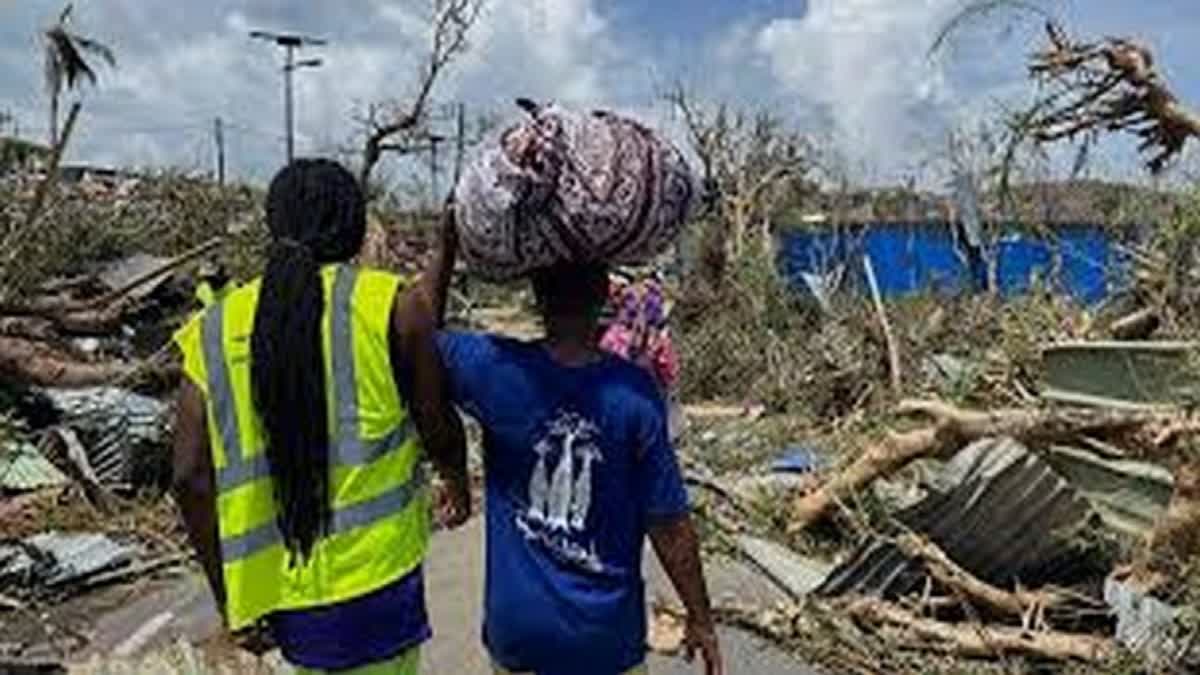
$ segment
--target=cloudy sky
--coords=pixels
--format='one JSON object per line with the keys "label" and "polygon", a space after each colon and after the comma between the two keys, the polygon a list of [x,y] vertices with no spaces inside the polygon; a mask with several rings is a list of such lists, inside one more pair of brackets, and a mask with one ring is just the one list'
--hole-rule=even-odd
{"label": "cloudy sky", "polygon": [[[772,107],[798,127],[833,142],[864,177],[888,181],[926,163],[947,128],[976,119],[1001,101],[1016,102],[1029,91],[1022,78],[1022,57],[1040,37],[1029,20],[999,19],[963,34],[935,59],[926,53],[938,29],[965,0],[488,0],[485,16],[471,38],[471,51],[437,87],[439,101],[465,101],[469,110],[509,112],[515,95],[623,109],[670,129],[674,122],[659,96],[667,84],[682,80],[701,98]],[[270,175],[283,156],[280,54],[271,46],[247,39],[253,28],[300,31],[329,39],[330,46],[313,51],[326,65],[297,75],[298,153],[327,154],[348,143],[356,131],[355,113],[364,103],[411,94],[414,67],[421,54],[431,0],[348,0],[341,2],[286,0],[77,0],[75,28],[115,47],[120,67],[100,71],[101,87],[84,92],[85,112],[71,159],[129,165],[204,169],[213,163],[212,125],[217,115],[226,120],[229,172],[256,181]],[[1146,39],[1183,97],[1200,102],[1200,4],[1194,0],[1061,0],[1049,5],[1077,34],[1129,34]],[[0,107],[17,115],[21,134],[45,137],[46,118],[37,30],[53,19],[62,3],[48,0],[0,0]]]}

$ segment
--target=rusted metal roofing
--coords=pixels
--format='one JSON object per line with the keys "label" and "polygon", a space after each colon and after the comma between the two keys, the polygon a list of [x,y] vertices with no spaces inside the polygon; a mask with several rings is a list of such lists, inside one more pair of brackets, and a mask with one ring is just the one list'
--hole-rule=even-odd
{"label": "rusted metal roofing", "polygon": [[[1093,512],[1087,500],[1041,459],[1011,439],[985,439],[962,450],[931,485],[927,499],[898,514],[899,523],[939,545],[956,563],[980,578],[998,586],[1010,587],[1018,580],[1028,584],[1068,574],[1074,560],[1070,550],[1070,536],[1084,526]],[[923,566],[886,541],[874,540],[863,545],[854,556],[833,571],[816,592],[823,595],[859,594],[893,597],[918,589],[925,577]]]}

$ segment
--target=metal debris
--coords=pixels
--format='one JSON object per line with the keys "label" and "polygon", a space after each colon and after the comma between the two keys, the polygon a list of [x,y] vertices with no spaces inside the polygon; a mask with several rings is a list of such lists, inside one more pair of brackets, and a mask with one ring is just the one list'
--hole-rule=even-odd
{"label": "metal debris", "polygon": [[961,358],[948,354],[936,354],[927,358],[923,365],[923,372],[928,379],[938,384],[941,390],[948,392],[967,386],[976,375],[978,369],[978,365]]}
{"label": "metal debris", "polygon": [[1135,410],[1178,403],[1195,392],[1198,384],[1190,374],[1187,361],[1200,344],[1186,342],[1110,341],[1106,342],[1075,342],[1052,345],[1043,349],[1046,386],[1043,397],[1054,402]]}
{"label": "metal debris", "polygon": [[[1075,562],[1069,554],[1068,538],[1084,525],[1092,511],[1087,501],[1045,462],[1012,439],[984,439],[963,449],[930,484],[928,498],[898,514],[896,519],[907,528],[932,540],[962,567],[988,583],[1008,588],[1017,580],[1029,585],[1046,578],[1062,579]],[[925,577],[922,564],[907,557],[892,543],[875,540],[864,545],[853,557],[833,571],[816,592],[822,595],[861,594],[892,598],[916,590]]]}
{"label": "metal debris", "polygon": [[158,446],[165,443],[167,405],[159,400],[139,395],[124,389],[109,387],[101,387],[77,390],[49,390],[45,392],[51,401],[63,414],[63,424],[77,431],[87,453],[87,457],[97,479],[102,483],[121,483],[129,481],[131,451],[138,445]]}
{"label": "metal debris", "polygon": [[128,564],[133,558],[133,551],[101,534],[47,532],[27,538],[17,543],[0,546],[0,580],[13,585],[19,584],[27,589],[40,587],[53,588],[85,580],[89,577]]}
{"label": "metal debris", "polygon": [[1117,616],[1116,640],[1133,651],[1142,654],[1152,663],[1163,663],[1165,659],[1174,657],[1181,647],[1177,642],[1174,623],[1180,613],[1179,609],[1135,590],[1117,580],[1109,579],[1105,582],[1104,592],[1105,600]]}
{"label": "metal debris", "polygon": [[1173,477],[1170,471],[1160,466],[1138,461],[1104,459],[1089,451],[1066,447],[1056,447],[1044,455],[1047,461],[1091,502],[1108,527],[1139,537],[1150,531],[1159,517],[1165,512],[1173,492]]}
{"label": "metal debris", "polygon": [[[111,290],[123,288],[133,281],[162,268],[170,263],[171,259],[142,253],[138,253],[126,258],[112,262],[100,268],[97,275],[101,282]],[[163,285],[170,278],[170,274],[164,274],[156,279],[136,287],[129,292],[129,296],[138,300],[146,298]]]}
{"label": "metal debris", "polygon": [[27,443],[8,443],[0,447],[0,487],[3,491],[22,492],[64,485],[69,481],[68,477],[43,456],[34,445]]}
{"label": "metal debris", "polygon": [[736,537],[737,544],[749,562],[763,572],[771,581],[795,600],[806,596],[819,586],[832,569],[832,565],[801,556],[774,542],[750,536],[743,535]]}
{"label": "metal debris", "polygon": [[772,472],[787,473],[807,473],[816,471],[823,467],[825,462],[819,453],[814,449],[798,446],[793,446],[786,449],[783,454],[772,462],[771,467]]}

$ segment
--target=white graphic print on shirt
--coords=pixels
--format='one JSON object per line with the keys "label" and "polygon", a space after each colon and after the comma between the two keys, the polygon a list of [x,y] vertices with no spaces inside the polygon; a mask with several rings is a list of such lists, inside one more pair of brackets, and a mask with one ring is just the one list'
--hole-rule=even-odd
{"label": "white graphic print on shirt", "polygon": [[598,446],[599,429],[595,424],[578,414],[570,411],[559,411],[547,426],[544,435],[535,443],[533,450],[538,458],[528,484],[528,508],[516,515],[516,525],[528,540],[538,541],[566,559],[594,572],[603,572],[605,567],[595,552],[594,542],[582,543],[578,540],[586,528],[591,506],[593,466],[604,461]]}

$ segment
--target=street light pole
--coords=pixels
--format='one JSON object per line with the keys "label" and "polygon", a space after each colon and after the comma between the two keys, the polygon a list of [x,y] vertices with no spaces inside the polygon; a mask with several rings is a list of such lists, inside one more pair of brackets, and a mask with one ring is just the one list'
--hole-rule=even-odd
{"label": "street light pole", "polygon": [[283,48],[285,53],[285,63],[283,67],[284,83],[284,116],[287,162],[291,163],[294,158],[294,111],[293,74],[296,69],[306,67],[319,67],[323,61],[318,58],[295,61],[295,50],[305,46],[322,46],[327,44],[325,40],[300,35],[271,33],[264,31],[252,31],[249,37],[271,41]]}
{"label": "street light pole", "polygon": [[294,157],[294,117],[293,108],[294,104],[293,93],[294,45],[284,44],[285,54],[284,77],[285,120],[286,150],[287,164],[291,163]]}

